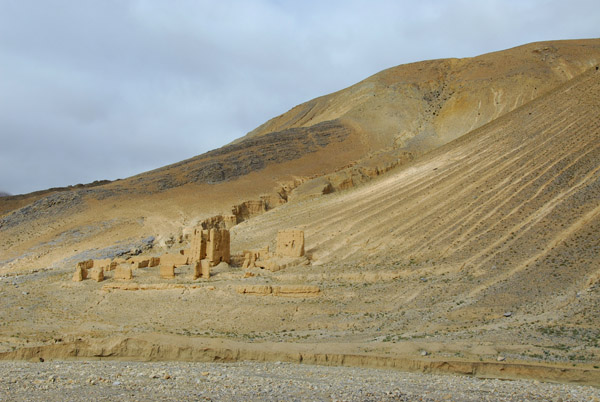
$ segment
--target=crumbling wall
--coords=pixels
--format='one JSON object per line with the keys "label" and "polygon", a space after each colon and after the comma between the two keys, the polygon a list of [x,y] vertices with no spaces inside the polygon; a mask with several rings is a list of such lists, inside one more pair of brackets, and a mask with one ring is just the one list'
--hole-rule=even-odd
{"label": "crumbling wall", "polygon": [[169,265],[161,264],[159,270],[160,277],[163,279],[171,279],[175,277],[175,271],[174,273],[175,266],[171,264]]}
{"label": "crumbling wall", "polygon": [[160,257],[160,265],[163,266],[163,265],[168,266],[177,266],[186,265],[188,262],[188,257],[184,255],[180,254],[176,254],[166,253]]}
{"label": "crumbling wall", "polygon": [[97,282],[100,282],[104,280],[104,271],[103,267],[99,266],[98,267],[94,267],[94,268],[90,270],[91,278]]}
{"label": "crumbling wall", "polygon": [[203,278],[208,279],[210,278],[210,263],[208,260],[204,259],[196,263],[194,267],[194,275],[193,279]]}
{"label": "crumbling wall", "polygon": [[76,267],[76,270],[72,278],[72,280],[77,282],[82,281],[87,278],[87,269],[83,268],[82,266],[78,264]]}
{"label": "crumbling wall", "polygon": [[278,232],[277,236],[276,255],[280,256],[289,257],[300,257],[304,255],[304,232],[299,230],[282,230]]}
{"label": "crumbling wall", "polygon": [[196,229],[192,235],[191,244],[189,255],[189,263],[193,264],[198,262],[205,258],[207,253],[208,231],[206,230]]}
{"label": "crumbling wall", "polygon": [[133,278],[131,266],[128,264],[120,264],[116,267],[114,275],[114,279],[119,280],[130,280]]}
{"label": "crumbling wall", "polygon": [[230,235],[228,230],[224,229],[210,229],[208,238],[206,258],[213,266],[218,264],[221,262],[230,262]]}

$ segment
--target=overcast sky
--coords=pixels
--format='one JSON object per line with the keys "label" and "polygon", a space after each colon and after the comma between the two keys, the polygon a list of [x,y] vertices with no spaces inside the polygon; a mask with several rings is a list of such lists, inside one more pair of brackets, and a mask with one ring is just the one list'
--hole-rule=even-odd
{"label": "overcast sky", "polygon": [[540,40],[600,37],[600,2],[596,0],[543,1],[523,0],[316,1],[251,0],[239,1],[163,0],[0,0],[0,190],[15,194],[103,179],[122,178],[189,158],[228,143],[275,116],[306,100],[347,87],[387,67],[426,59],[472,56]]}

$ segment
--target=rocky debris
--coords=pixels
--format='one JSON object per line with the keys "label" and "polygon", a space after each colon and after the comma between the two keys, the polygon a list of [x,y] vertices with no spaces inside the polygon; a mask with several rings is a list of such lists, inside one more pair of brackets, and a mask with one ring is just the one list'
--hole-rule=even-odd
{"label": "rocky debris", "polygon": [[0,220],[0,228],[6,229],[36,221],[43,219],[56,219],[60,216],[66,214],[72,214],[80,209],[83,205],[83,201],[79,192],[71,191],[54,193],[37,200],[31,204],[18,209],[9,214]]}
{"label": "rocky debris", "polygon": [[129,241],[120,243],[103,249],[95,250],[94,249],[85,251],[78,254],[63,261],[65,265],[73,264],[79,261],[92,259],[99,260],[109,259],[114,260],[120,257],[126,259],[131,256],[131,250],[136,248],[141,249],[143,253],[153,249],[155,238],[154,236],[149,236],[134,242]]}
{"label": "rocky debris", "polygon": [[187,180],[194,182],[216,183],[237,178],[255,171],[262,170],[268,164],[280,163],[298,159],[307,154],[315,152],[333,142],[344,142],[351,130],[338,121],[323,121],[310,127],[292,128],[256,137],[247,138],[237,143],[228,145],[182,163],[193,166],[190,172],[186,176]]}
{"label": "rocky debris", "polygon": [[[330,144],[342,142],[350,135],[352,130],[337,120],[320,122],[310,127],[291,128],[258,136],[248,137],[220,148],[175,164],[153,171],[151,175],[142,175],[135,180],[136,185],[148,188],[151,183],[157,190],[162,191],[194,182],[212,184],[236,179],[247,174],[264,169],[267,165],[288,162],[318,151]],[[186,171],[184,176],[173,174],[174,171]]]}
{"label": "rocky debris", "polygon": [[297,400],[368,401],[410,401],[513,402],[526,400],[531,402],[550,401],[600,401],[600,391],[595,387],[534,382],[525,380],[507,381],[459,376],[407,373],[394,370],[366,368],[318,366],[283,362],[246,362],[224,363],[179,362],[81,361],[49,361],[42,363],[8,361],[0,363],[0,400],[35,401],[116,400],[170,401],[193,400],[234,401],[260,400],[264,401]]}

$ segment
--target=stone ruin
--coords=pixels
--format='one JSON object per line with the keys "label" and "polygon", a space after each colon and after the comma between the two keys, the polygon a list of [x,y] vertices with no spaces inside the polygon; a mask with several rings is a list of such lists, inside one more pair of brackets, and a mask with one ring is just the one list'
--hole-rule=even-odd
{"label": "stone ruin", "polygon": [[120,264],[116,267],[114,275],[114,279],[121,280],[131,280],[133,277],[131,266],[127,264]]}
{"label": "stone ruin", "polygon": [[277,233],[276,249],[275,253],[270,253],[268,246],[258,250],[244,251],[244,261],[242,267],[243,269],[262,268],[274,272],[291,265],[308,264],[308,260],[304,255],[304,232],[299,230],[282,230]]}
{"label": "stone ruin", "polygon": [[304,256],[304,232],[299,230],[283,230],[278,232],[277,239],[276,254],[281,256],[292,257],[300,257]]}
{"label": "stone ruin", "polygon": [[[159,257],[135,256],[128,259],[122,258],[90,260],[83,261],[78,263],[72,281],[83,281],[89,277],[99,282],[104,280],[106,272],[114,271],[113,278],[119,280],[131,280],[136,269],[159,267],[159,276],[163,279],[175,279],[175,268],[190,264],[193,268],[193,279],[204,278],[210,278],[210,269],[222,262],[231,263],[230,248],[230,232],[226,229],[206,229],[196,228],[191,235],[190,248],[176,253],[166,253]],[[255,268],[261,268],[274,272],[287,267],[310,263],[305,254],[304,232],[300,230],[282,230],[277,233],[275,253],[270,252],[268,246],[257,250],[244,251],[242,269],[247,270]]]}
{"label": "stone ruin", "polygon": [[159,257],[134,256],[128,259],[121,258],[90,260],[78,262],[72,281],[82,281],[88,278],[88,269],[93,280],[100,281],[104,280],[104,272],[115,271],[113,279],[128,280],[133,279],[133,270],[143,268],[159,266],[159,276],[164,279],[171,279],[175,277],[175,267],[186,265],[194,265],[194,278],[210,278],[210,268],[222,262],[230,263],[230,235],[227,229],[212,229],[208,230],[196,229],[192,236],[190,249],[183,250],[179,253],[166,253]]}

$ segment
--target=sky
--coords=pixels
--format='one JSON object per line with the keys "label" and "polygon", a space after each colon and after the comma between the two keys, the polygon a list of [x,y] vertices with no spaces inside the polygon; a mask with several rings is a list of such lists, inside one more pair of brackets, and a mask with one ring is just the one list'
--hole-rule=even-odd
{"label": "sky", "polygon": [[430,59],[474,56],[535,41],[600,37],[600,2],[596,0],[422,0],[416,1],[388,0],[312,0],[294,1],[272,0],[0,0],[0,192],[15,194],[106,179],[124,178],[198,155],[233,141],[270,119],[310,99],[345,88],[381,70],[401,64]]}

